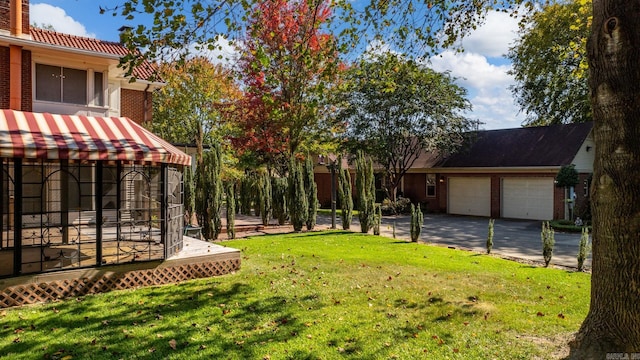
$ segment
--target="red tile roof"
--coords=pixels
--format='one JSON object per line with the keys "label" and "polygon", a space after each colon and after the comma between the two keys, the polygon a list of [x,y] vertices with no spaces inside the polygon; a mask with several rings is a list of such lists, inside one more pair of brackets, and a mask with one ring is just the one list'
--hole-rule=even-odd
{"label": "red tile roof", "polygon": [[[111,55],[122,56],[128,54],[128,50],[124,46],[119,43],[72,35],[31,27],[30,33],[34,41],[53,45],[75,49],[82,50]],[[137,79],[148,80],[152,79],[157,67],[155,64],[145,61],[134,69],[133,76]]]}

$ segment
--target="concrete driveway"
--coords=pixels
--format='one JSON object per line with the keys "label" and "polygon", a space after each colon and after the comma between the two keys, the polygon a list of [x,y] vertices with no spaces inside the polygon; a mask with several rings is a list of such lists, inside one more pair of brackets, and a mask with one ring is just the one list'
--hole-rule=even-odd
{"label": "concrete driveway", "polygon": [[[421,242],[429,243],[461,249],[468,249],[480,252],[486,252],[486,242],[488,230],[488,219],[484,218],[435,214],[425,214],[423,229],[420,239]],[[543,263],[541,236],[541,221],[496,219],[494,226],[494,243],[492,253],[504,256],[525,259]],[[577,267],[577,256],[580,238],[580,233],[564,233],[556,232],[554,252],[551,264],[572,267]],[[381,231],[382,235],[392,237],[392,224],[396,222],[396,237],[402,239],[409,240],[410,216],[385,216],[382,221]],[[351,230],[358,231],[357,217],[354,218]],[[586,267],[591,267],[590,259],[584,262]],[[338,216],[337,227],[342,227]]]}

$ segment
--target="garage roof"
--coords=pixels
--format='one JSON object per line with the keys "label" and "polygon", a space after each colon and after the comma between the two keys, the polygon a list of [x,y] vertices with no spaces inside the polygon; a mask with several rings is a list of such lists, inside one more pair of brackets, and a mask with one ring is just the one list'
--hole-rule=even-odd
{"label": "garage roof", "polygon": [[0,110],[0,157],[56,160],[61,159],[94,161],[98,160],[156,164],[161,163],[184,165],[191,165],[191,157],[128,118],[116,117],[95,117],[24,112],[11,110]]}
{"label": "garage roof", "polygon": [[458,152],[440,161],[435,167],[451,168],[468,167],[518,167],[541,166],[558,166],[569,165],[588,136],[593,126],[593,122],[583,123],[496,130],[480,131],[470,140],[468,145]]}

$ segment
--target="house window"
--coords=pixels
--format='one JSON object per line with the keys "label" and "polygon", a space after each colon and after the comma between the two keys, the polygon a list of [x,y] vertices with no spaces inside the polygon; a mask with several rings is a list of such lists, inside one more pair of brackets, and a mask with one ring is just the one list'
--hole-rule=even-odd
{"label": "house window", "polygon": [[436,195],[436,175],[434,174],[427,174],[426,179],[426,193],[428,197],[435,197]]}
{"label": "house window", "polygon": [[[91,103],[88,94],[93,97],[93,105],[100,106],[104,106],[104,75],[100,72],[91,72],[84,70],[41,64],[36,64],[36,100],[73,104],[86,105]],[[91,91],[87,91],[89,84],[88,78],[91,78],[92,87]]]}
{"label": "house window", "polygon": [[104,106],[104,92],[103,77],[103,73],[99,72],[95,72],[94,75],[94,105],[99,106]]}

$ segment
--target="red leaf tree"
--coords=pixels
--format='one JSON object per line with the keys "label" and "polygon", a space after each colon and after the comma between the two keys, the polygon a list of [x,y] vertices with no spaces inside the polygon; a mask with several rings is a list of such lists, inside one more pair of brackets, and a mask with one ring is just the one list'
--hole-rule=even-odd
{"label": "red leaf tree", "polygon": [[258,3],[251,14],[239,68],[244,86],[244,97],[234,105],[233,115],[238,130],[232,140],[240,154],[250,152],[259,163],[279,162],[303,150],[309,150],[330,132],[331,125],[322,112],[324,99],[338,71],[337,53],[334,38],[329,34],[322,32],[322,26],[329,20],[330,10],[328,2],[321,0],[271,0]]}

